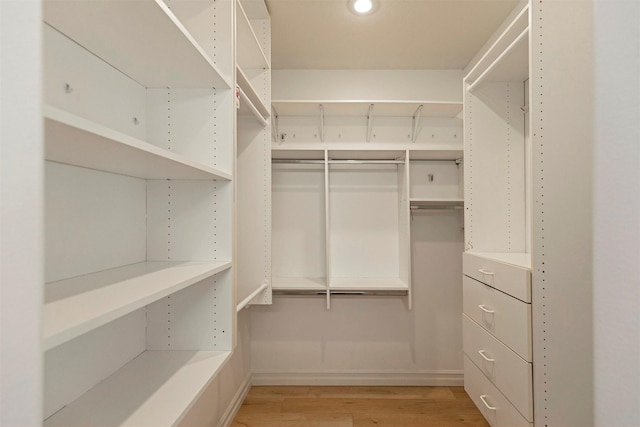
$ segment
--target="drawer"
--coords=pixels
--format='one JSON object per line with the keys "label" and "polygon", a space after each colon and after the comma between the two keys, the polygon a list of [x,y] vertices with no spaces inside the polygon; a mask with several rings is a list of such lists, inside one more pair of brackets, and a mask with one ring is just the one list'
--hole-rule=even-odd
{"label": "drawer", "polygon": [[528,362],[532,362],[531,325],[531,305],[514,298],[502,292],[466,276],[463,276],[463,312],[490,333]]}
{"label": "drawer", "polygon": [[533,423],[529,423],[505,397],[484,375],[478,368],[466,355],[464,358],[464,386],[465,390],[488,422],[493,427],[533,427]]}
{"label": "drawer", "polygon": [[499,341],[467,316],[463,314],[463,344],[464,352],[467,356],[478,368],[502,393],[529,422],[533,421],[532,372],[532,364],[527,362]]}
{"label": "drawer", "polygon": [[[530,269],[503,261],[489,258],[473,253],[465,252],[463,255],[463,274],[489,285],[525,302],[531,303],[531,276]],[[494,254],[497,256],[503,255],[506,261],[512,257],[514,263],[519,258],[523,258],[522,262],[525,263],[524,258],[529,256],[526,254]]]}

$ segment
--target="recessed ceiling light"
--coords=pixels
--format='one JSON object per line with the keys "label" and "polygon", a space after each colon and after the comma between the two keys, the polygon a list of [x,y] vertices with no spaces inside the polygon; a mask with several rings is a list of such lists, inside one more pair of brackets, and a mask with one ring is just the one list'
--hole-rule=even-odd
{"label": "recessed ceiling light", "polygon": [[349,8],[351,11],[359,15],[363,15],[371,13],[374,9],[375,4],[374,3],[375,0],[349,0],[348,2]]}

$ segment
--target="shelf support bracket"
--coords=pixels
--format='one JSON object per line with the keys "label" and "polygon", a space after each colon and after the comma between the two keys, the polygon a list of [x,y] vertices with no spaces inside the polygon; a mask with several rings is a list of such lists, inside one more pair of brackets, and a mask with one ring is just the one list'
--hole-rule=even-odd
{"label": "shelf support bracket", "polygon": [[373,119],[373,114],[374,104],[370,104],[367,115],[367,129],[366,142],[370,142],[372,133]]}
{"label": "shelf support bracket", "polygon": [[272,116],[272,129],[274,141],[278,142],[279,140],[279,135],[278,120],[279,116],[276,109],[272,106],[271,107],[272,113],[271,118]]}
{"label": "shelf support bracket", "polygon": [[323,104],[320,104],[319,106],[320,120],[320,141],[323,142],[324,142],[325,138],[324,131],[324,108]]}
{"label": "shelf support bracket", "polygon": [[412,142],[415,143],[417,138],[419,122],[424,105],[420,105],[416,110],[414,113],[412,120]]}

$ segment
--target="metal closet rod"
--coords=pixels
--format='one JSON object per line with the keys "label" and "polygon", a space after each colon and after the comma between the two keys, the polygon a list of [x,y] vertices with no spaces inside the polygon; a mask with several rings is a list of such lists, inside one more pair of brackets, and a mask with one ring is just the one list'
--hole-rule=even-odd
{"label": "metal closet rod", "polygon": [[[403,164],[406,162],[402,160],[328,160],[327,163],[332,164]],[[323,164],[326,162],[324,160],[302,159],[272,159],[272,163],[291,164]]]}

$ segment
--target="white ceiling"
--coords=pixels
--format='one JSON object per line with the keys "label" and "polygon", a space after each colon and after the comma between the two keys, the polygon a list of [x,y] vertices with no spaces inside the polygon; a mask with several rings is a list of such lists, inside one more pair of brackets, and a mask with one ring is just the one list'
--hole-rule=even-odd
{"label": "white ceiling", "polygon": [[498,26],[517,4],[517,0],[380,0],[378,11],[368,16],[357,16],[347,10],[347,0],[266,0],[272,23],[272,69],[463,69]]}

